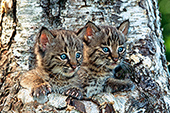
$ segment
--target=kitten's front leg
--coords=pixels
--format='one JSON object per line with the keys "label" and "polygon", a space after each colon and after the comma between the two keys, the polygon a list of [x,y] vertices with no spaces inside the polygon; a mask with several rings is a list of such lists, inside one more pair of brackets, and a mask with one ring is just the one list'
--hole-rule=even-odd
{"label": "kitten's front leg", "polygon": [[45,82],[41,83],[37,85],[34,86],[31,91],[32,96],[37,98],[42,95],[46,95],[50,93],[51,91],[51,87],[49,83],[48,82]]}
{"label": "kitten's front leg", "polygon": [[75,75],[75,77],[71,79],[68,80],[70,81],[66,81],[69,83],[69,86],[65,89],[63,93],[64,95],[72,97],[76,99],[80,99],[79,100],[83,98],[83,89],[81,88],[81,84],[82,84],[80,80],[78,75]]}
{"label": "kitten's front leg", "polygon": [[105,88],[104,88],[106,92],[112,93],[120,91],[129,91],[129,90],[133,89],[134,85],[130,80],[123,80],[112,78],[108,78],[106,82]]}
{"label": "kitten's front leg", "polygon": [[51,92],[51,87],[49,83],[44,81],[43,79],[34,73],[32,72],[29,72],[25,73],[25,74],[21,76],[20,81],[21,86],[29,90],[32,97],[33,96],[35,98],[39,98],[41,95],[41,97],[45,96],[49,93]]}

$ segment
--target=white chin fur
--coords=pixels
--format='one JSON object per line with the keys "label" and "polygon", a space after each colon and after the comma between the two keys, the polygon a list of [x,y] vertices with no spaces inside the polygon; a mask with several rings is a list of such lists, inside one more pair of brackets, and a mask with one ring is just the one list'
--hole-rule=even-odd
{"label": "white chin fur", "polygon": [[68,73],[64,73],[63,76],[68,77],[72,77],[73,76],[75,72],[73,71],[72,71]]}

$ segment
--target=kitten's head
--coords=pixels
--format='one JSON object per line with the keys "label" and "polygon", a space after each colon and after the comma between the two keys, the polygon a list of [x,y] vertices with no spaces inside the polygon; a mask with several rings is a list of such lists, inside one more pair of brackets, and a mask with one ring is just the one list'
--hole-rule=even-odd
{"label": "kitten's head", "polygon": [[72,77],[74,74],[79,68],[82,62],[83,54],[83,46],[82,42],[73,31],[62,30],[58,30],[52,31],[50,32],[47,28],[43,27],[42,28],[40,31],[35,47],[35,53],[37,57],[38,65],[38,67],[42,67],[45,71],[54,75],[58,75],[59,74],[66,77]]}
{"label": "kitten's head", "polygon": [[124,58],[126,51],[126,40],[127,40],[125,35],[128,33],[129,23],[129,21],[124,21],[119,27],[105,26],[101,26],[97,27],[94,23],[90,22],[87,23],[84,27],[80,29],[77,33],[82,39],[85,44],[84,49],[84,59],[88,60],[87,62],[94,65],[98,68],[101,67],[105,67],[112,70],[113,69],[118,65],[119,65],[123,58]]}

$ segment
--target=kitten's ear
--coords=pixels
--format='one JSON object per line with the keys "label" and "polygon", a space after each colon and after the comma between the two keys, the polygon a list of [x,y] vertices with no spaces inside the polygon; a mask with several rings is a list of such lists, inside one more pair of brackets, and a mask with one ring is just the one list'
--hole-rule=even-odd
{"label": "kitten's ear", "polygon": [[118,30],[119,30],[125,35],[127,35],[129,27],[130,22],[128,21],[130,20],[124,20],[126,21],[122,22],[118,28]]}
{"label": "kitten's ear", "polygon": [[99,29],[95,24],[90,21],[89,20],[83,28],[79,29],[77,33],[78,37],[82,37],[80,38],[83,39],[84,42],[89,43],[92,37],[95,33],[100,31],[100,27]]}
{"label": "kitten's ear", "polygon": [[44,52],[46,49],[46,45],[51,43],[51,42],[54,37],[50,31],[45,27],[42,27],[40,31],[39,37],[38,38],[38,42],[40,47]]}

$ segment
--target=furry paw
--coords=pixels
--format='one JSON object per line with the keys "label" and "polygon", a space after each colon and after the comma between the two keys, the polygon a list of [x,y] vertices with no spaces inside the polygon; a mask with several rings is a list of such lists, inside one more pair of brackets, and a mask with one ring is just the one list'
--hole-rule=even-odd
{"label": "furry paw", "polygon": [[81,99],[82,98],[82,94],[80,90],[80,89],[74,87],[72,88],[71,88],[64,92],[64,95],[70,96],[74,98]]}
{"label": "furry paw", "polygon": [[50,93],[51,91],[51,86],[46,82],[44,83],[42,83],[36,86],[32,89],[32,93],[31,93],[33,97],[37,97],[41,96],[45,95],[44,96]]}

